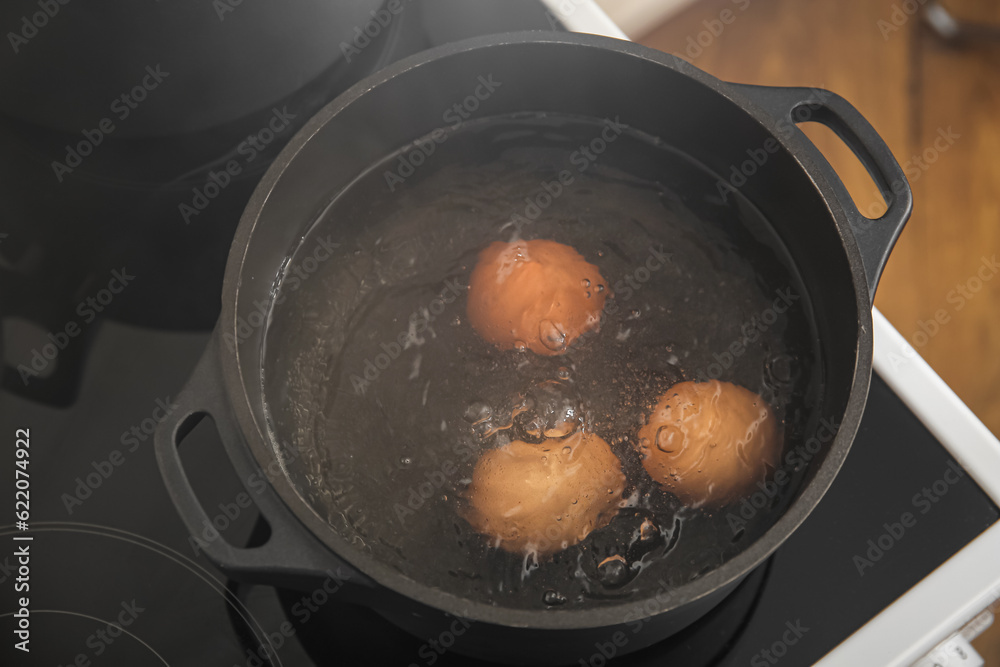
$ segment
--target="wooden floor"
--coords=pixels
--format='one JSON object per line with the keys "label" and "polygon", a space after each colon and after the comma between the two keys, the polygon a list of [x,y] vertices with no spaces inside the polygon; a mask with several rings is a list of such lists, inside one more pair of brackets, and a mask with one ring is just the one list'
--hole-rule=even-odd
{"label": "wooden floor", "polygon": [[[929,30],[919,15],[908,17],[902,10],[903,0],[703,0],[637,41],[682,57],[721,79],[755,84],[816,86],[831,89],[848,99],[872,122],[909,173],[915,199],[914,213],[892,255],[879,288],[876,305],[995,434],[1000,434],[1000,275],[992,262],[1000,253],[1000,42],[970,42],[964,46],[949,46]],[[884,211],[884,203],[864,169],[832,133],[814,124],[803,127],[835,165],[862,211],[870,215]],[[1000,25],[1000,3],[990,0],[945,0],[945,4],[957,17]],[[975,644],[990,665],[1000,666],[1000,621]],[[952,143],[937,141],[942,135],[951,135]],[[931,325],[936,316],[945,324]]]}

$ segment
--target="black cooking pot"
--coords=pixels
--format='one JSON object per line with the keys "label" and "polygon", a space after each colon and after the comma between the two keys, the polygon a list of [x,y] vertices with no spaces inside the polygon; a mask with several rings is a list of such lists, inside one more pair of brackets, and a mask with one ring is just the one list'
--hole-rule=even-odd
{"label": "black cooking pot", "polygon": [[[589,658],[598,642],[613,642],[623,654],[666,638],[708,611],[788,538],[820,500],[843,463],[856,432],[868,392],[872,358],[872,298],[885,261],[912,208],[911,192],[902,171],[881,138],[853,107],[832,93],[801,88],[773,88],[723,83],[679,59],[635,44],[590,35],[527,33],[480,38],[442,47],[400,62],[359,83],[320,112],[293,139],[262,180],[245,211],[229,256],[221,317],[209,347],[156,438],[157,458],[170,493],[191,533],[204,538],[211,519],[196,498],[178,457],[177,444],[203,414],[212,416],[235,469],[272,529],[266,544],[240,549],[220,539],[204,539],[203,551],[231,577],[309,590],[333,575],[350,577],[338,594],[366,605],[422,638],[450,635],[455,652],[515,663],[575,663]],[[790,252],[813,303],[825,383],[815,412],[839,423],[839,430],[815,453],[788,508],[762,536],[722,565],[678,587],[655,590],[596,608],[513,609],[459,597],[406,576],[371,556],[329,523],[304,496],[304,466],[316,458],[279,451],[268,435],[261,376],[264,360],[262,305],[271,302],[276,278],[324,201],[382,158],[439,127],[444,109],[468,93],[469,82],[487,74],[504,83],[506,93],[491,100],[490,113],[545,112],[615,119],[689,155],[729,182],[735,166],[753,177],[731,182],[763,213]],[[835,131],[864,163],[887,199],[888,211],[876,221],[861,216],[831,166],[794,124],[806,120],[821,122]],[[761,148],[768,156],[741,168]],[[248,483],[266,477],[267,486]]]}

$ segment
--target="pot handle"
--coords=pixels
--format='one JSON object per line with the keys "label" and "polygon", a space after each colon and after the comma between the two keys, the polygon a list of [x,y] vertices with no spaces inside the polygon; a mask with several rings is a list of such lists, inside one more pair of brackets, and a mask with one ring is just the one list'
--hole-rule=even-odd
{"label": "pot handle", "polygon": [[[791,133],[803,140],[805,152],[834,190],[846,213],[860,251],[870,298],[873,303],[878,282],[894,244],[911,214],[913,203],[912,192],[903,170],[882,138],[858,110],[843,98],[827,90],[801,87],[775,87],[740,84],[733,84],[735,88],[748,97],[778,121],[779,132],[786,140]],[[819,150],[794,124],[813,120],[825,125],[838,135],[865,167],[886,200],[888,210],[878,219],[868,218],[860,212],[837,173]]]}
{"label": "pot handle", "polygon": [[[156,459],[168,492],[183,522],[197,545],[226,575],[237,580],[309,590],[326,577],[345,584],[342,588],[346,601],[364,595],[369,601],[376,584],[344,562],[309,533],[286,506],[269,483],[249,485],[248,479],[269,480],[246,450],[237,423],[223,391],[217,335],[214,335],[185,386],[174,402],[176,407],[158,426],[154,436]],[[235,547],[216,531],[208,514],[197,497],[184,469],[178,446],[205,415],[212,418],[231,465],[243,483],[244,492],[251,498],[270,527],[270,535],[263,545],[246,548]]]}

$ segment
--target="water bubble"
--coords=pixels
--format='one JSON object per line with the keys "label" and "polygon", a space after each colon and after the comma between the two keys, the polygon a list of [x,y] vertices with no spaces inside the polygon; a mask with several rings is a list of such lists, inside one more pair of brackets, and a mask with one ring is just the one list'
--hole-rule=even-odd
{"label": "water bubble", "polygon": [[542,343],[547,349],[558,352],[566,348],[566,334],[558,328],[556,324],[549,320],[544,320],[540,323],[539,330],[539,335]]}
{"label": "water bubble", "polygon": [[603,560],[598,566],[598,578],[604,586],[611,588],[616,588],[625,584],[629,579],[630,570],[623,556],[619,555],[613,555]]}
{"label": "water bubble", "polygon": [[533,551],[526,554],[522,566],[522,580],[533,571],[539,567],[540,565],[537,552]]}
{"label": "water bubble", "polygon": [[476,423],[472,425],[472,430],[479,438],[484,439],[491,437],[497,430],[489,419]]}
{"label": "water bubble", "polygon": [[514,349],[518,351],[526,351],[528,348],[527,344],[523,341],[519,340],[515,340],[514,345]]}
{"label": "water bubble", "polygon": [[666,453],[672,453],[674,450],[674,433],[669,426],[662,426],[658,428],[655,438],[657,448]]}
{"label": "water bubble", "polygon": [[604,291],[605,290],[605,286],[602,284],[598,284],[597,286],[597,290],[599,293]]}
{"label": "water bubble", "polygon": [[529,436],[535,438],[543,436],[550,438],[563,438],[573,433],[581,426],[582,418],[579,406],[579,399],[572,388],[557,380],[547,380],[531,387],[526,395],[530,404],[518,421]]}
{"label": "water bubble", "polygon": [[562,451],[564,455],[568,455],[571,453],[572,449],[569,445],[563,447]]}
{"label": "water bubble", "polygon": [[799,370],[793,357],[785,354],[777,354],[768,359],[765,363],[765,370],[768,376],[774,383],[784,385],[793,382],[798,376]]}
{"label": "water bubble", "polygon": [[552,589],[545,591],[542,598],[544,604],[551,606],[561,605],[567,602],[567,598],[557,591]]}
{"label": "water bubble", "polygon": [[463,415],[464,419],[474,425],[482,423],[490,419],[493,413],[492,408],[487,404],[481,401],[477,401],[470,404]]}
{"label": "water bubble", "polygon": [[399,459],[401,465],[405,467],[407,467],[412,464],[412,458],[408,456],[404,456]]}
{"label": "water bubble", "polygon": [[565,367],[560,367],[557,371],[557,377],[561,380],[568,380],[570,377],[570,370]]}
{"label": "water bubble", "polygon": [[582,282],[582,286],[588,289],[591,285],[591,281],[588,279],[583,279]]}
{"label": "water bubble", "polygon": [[574,432],[577,424],[576,420],[573,417],[573,411],[569,410],[566,418],[559,421],[554,425],[544,430],[545,437],[550,438],[562,438]]}

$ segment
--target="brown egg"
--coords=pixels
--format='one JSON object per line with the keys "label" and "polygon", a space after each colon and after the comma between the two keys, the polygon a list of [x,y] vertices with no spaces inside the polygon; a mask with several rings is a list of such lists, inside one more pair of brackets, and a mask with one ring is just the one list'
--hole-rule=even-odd
{"label": "brown egg", "polygon": [[644,466],[654,480],[692,506],[725,504],[751,493],[758,483],[766,480],[768,469],[777,467],[782,447],[779,427],[770,406],[757,394],[734,384],[714,380],[707,382],[680,382],[661,396],[646,424],[638,431],[639,446]]}
{"label": "brown egg", "polygon": [[470,323],[483,338],[503,349],[529,349],[538,354],[551,356],[561,354],[583,333],[599,328],[601,313],[609,290],[597,267],[589,263],[570,246],[547,240],[533,240],[509,243],[494,242],[481,252],[470,278],[467,309]]}
{"label": "brown egg", "polygon": [[618,459],[604,439],[589,433],[578,432],[564,438],[544,440],[540,445],[514,441],[502,447],[487,451],[476,464],[469,492],[469,504],[464,516],[476,531],[494,540],[494,544],[510,552],[548,556],[584,539],[590,532],[608,524],[621,504],[625,479]]}

